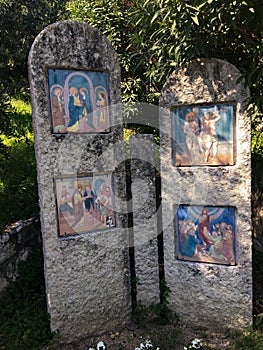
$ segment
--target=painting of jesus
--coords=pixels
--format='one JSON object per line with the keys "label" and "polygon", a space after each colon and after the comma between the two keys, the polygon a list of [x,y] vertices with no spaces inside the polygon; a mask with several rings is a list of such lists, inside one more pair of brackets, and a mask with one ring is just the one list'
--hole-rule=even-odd
{"label": "painting of jesus", "polygon": [[233,165],[235,161],[234,155],[235,153],[235,129],[234,104],[219,104],[217,105],[200,105],[181,107],[175,108],[172,113],[172,128],[173,132],[172,137],[172,161],[173,165],[178,166],[207,165],[211,166],[224,165]]}
{"label": "painting of jesus", "polygon": [[183,260],[230,265],[235,265],[235,211],[233,207],[222,207],[192,206],[180,205],[177,211],[176,227],[177,239],[177,255],[179,260]]}
{"label": "painting of jesus", "polygon": [[110,124],[108,80],[108,75],[106,72],[79,70],[73,70],[57,69],[48,69],[48,76],[50,100],[50,104],[52,132],[56,134],[75,133],[106,133],[110,131]]}
{"label": "painting of jesus", "polygon": [[115,227],[115,221],[114,202],[112,186],[113,177],[107,173],[103,174],[89,174],[81,176],[73,176],[59,177],[55,178],[55,190],[57,205],[58,233],[60,237],[81,233],[109,229]]}

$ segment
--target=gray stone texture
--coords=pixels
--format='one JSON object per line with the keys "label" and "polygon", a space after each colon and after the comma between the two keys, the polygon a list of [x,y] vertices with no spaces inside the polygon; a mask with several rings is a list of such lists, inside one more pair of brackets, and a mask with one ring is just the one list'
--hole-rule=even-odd
{"label": "gray stone texture", "polygon": [[153,135],[131,135],[130,140],[131,174],[131,183],[133,223],[133,237],[135,265],[137,301],[146,306],[160,302],[159,286],[158,251],[157,228],[158,214],[156,208],[155,164],[154,155]]}
{"label": "gray stone texture", "polygon": [[7,227],[0,235],[0,293],[4,291],[6,287],[17,279],[19,273],[18,269],[20,261],[25,261],[33,250],[40,245],[40,224],[38,218],[34,218],[24,221],[20,221],[14,224]]}
{"label": "gray stone texture", "polygon": [[[251,216],[251,186],[250,182],[251,172],[250,139],[250,118],[244,111],[249,93],[242,83],[236,82],[240,75],[236,67],[222,60],[216,59],[197,59],[187,66],[179,68],[168,79],[162,90],[160,101],[161,157],[162,201],[162,208],[164,235],[164,255],[165,277],[167,284],[171,291],[169,297],[170,307],[177,313],[181,320],[193,326],[203,326],[211,329],[245,327],[252,324],[252,295]],[[170,108],[182,106],[209,103],[215,103],[232,102],[236,104],[236,161],[234,166],[211,166],[176,167],[171,164],[171,115]],[[236,208],[236,266],[229,266],[181,261],[176,259],[176,241],[174,225],[174,218],[179,204],[217,206],[232,206]]]}
{"label": "gray stone texture", "polygon": [[[44,29],[36,38],[31,49],[28,62],[32,104],[35,141],[35,149],[37,161],[40,211],[44,256],[46,287],[48,308],[51,318],[51,329],[58,332],[65,341],[110,331],[126,324],[131,312],[128,246],[126,229],[125,172],[123,160],[124,152],[122,137],[122,114],[118,104],[121,102],[120,81],[120,68],[117,56],[108,39],[96,29],[87,24],[74,21],[66,21],[53,24]],[[109,74],[109,88],[112,113],[111,120],[111,132],[107,134],[67,134],[57,137],[51,133],[47,71],[49,67],[72,69],[106,70]],[[115,174],[115,200],[117,215],[115,228],[97,232],[85,233],[63,238],[58,238],[56,211],[56,200],[54,190],[54,177],[59,176],[103,172],[112,170]]]}

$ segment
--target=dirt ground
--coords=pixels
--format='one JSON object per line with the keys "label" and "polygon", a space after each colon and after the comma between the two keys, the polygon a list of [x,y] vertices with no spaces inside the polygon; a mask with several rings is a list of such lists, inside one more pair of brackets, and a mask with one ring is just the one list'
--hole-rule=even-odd
{"label": "dirt ground", "polygon": [[[67,344],[63,343],[60,339],[55,337],[50,345],[45,346],[40,350],[88,350],[90,347],[96,349],[96,346],[99,341],[103,341],[106,346],[106,350],[133,350],[148,339],[150,339],[155,345],[160,347],[160,350],[183,350],[186,345],[196,338],[203,340],[203,346],[204,350],[230,350],[230,342],[234,342],[234,336],[227,334],[213,332],[202,329],[193,330],[188,328],[184,325],[176,323],[173,325],[166,325],[162,326],[152,325],[147,325],[143,328],[137,326],[133,324],[126,328],[112,333],[104,334],[98,337],[88,338]],[[263,292],[262,288],[263,282],[263,269],[259,269],[254,266],[253,273],[253,286],[254,308],[254,314],[256,315],[263,312]]]}
{"label": "dirt ground", "polygon": [[106,334],[96,337],[83,339],[77,342],[73,342],[70,344],[66,344],[55,338],[51,344],[41,349],[42,350],[87,350],[91,347],[95,349],[98,342],[103,341],[106,347],[106,350],[133,350],[148,339],[150,339],[155,345],[160,347],[160,350],[183,350],[186,345],[196,338],[203,340],[203,345],[204,349],[213,349],[228,350],[230,342],[226,335],[208,332],[204,330],[189,331],[182,325],[167,325],[163,326],[155,326],[151,328],[148,327],[144,328],[129,327],[117,332]]}

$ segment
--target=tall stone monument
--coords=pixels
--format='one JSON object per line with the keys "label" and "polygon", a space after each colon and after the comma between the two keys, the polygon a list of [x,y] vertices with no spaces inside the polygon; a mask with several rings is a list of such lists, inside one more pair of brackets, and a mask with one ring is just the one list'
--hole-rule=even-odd
{"label": "tall stone monument", "polygon": [[53,24],[44,29],[36,38],[31,49],[28,62],[33,112],[33,121],[38,174],[39,198],[44,255],[45,275],[48,311],[51,317],[51,329],[60,333],[61,337],[67,341],[74,339],[110,331],[126,324],[131,314],[128,244],[126,224],[125,173],[122,123],[120,81],[120,68],[117,56],[108,39],[96,29],[87,24],[74,21],[66,21]]}
{"label": "tall stone monument", "polygon": [[156,202],[156,162],[154,158],[154,150],[153,135],[132,135],[130,138],[131,177],[131,182],[133,225],[134,264],[136,279],[136,295],[138,304],[145,306],[153,304],[158,304],[160,301],[159,276],[158,255],[158,212]]}
{"label": "tall stone monument", "polygon": [[171,292],[169,296],[170,306],[184,322],[196,327],[204,327],[218,329],[251,326],[252,320],[251,201],[250,118],[245,112],[249,92],[239,80],[240,74],[236,67],[222,60],[216,59],[199,59],[175,71],[169,78],[163,88],[160,101],[161,161],[162,196],[162,209],[164,236],[164,256],[165,280]]}

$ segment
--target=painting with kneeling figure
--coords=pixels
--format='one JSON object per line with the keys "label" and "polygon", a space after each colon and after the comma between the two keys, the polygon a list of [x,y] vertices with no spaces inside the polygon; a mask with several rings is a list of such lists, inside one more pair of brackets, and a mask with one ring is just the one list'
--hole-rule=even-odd
{"label": "painting with kneeling figure", "polygon": [[230,265],[235,265],[235,207],[222,207],[194,206],[180,205],[177,210],[176,221],[175,223],[177,236],[177,256],[179,260],[184,260],[200,262],[212,263]]}
{"label": "painting with kneeling figure", "polygon": [[54,179],[57,205],[58,231],[58,236],[66,236],[86,232],[102,230],[111,228],[115,226],[115,219],[112,177],[112,175],[103,173],[104,174],[92,174],[80,176],[74,176],[58,177]]}
{"label": "painting with kneeling figure", "polygon": [[218,165],[233,165],[235,160],[234,155],[235,120],[234,115],[234,105],[230,103],[211,105],[199,105],[179,107],[173,109],[172,116],[172,163],[176,166],[203,165],[217,166]]}

